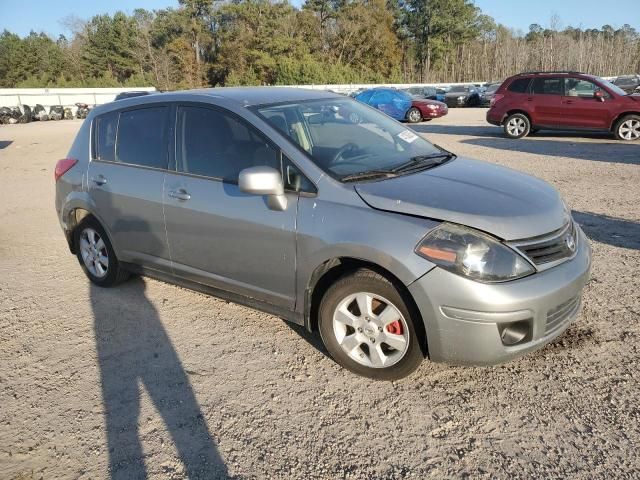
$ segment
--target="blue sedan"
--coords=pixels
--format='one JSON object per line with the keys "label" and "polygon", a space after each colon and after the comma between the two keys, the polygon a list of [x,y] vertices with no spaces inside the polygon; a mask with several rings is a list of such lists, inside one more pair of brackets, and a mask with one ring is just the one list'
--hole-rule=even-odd
{"label": "blue sedan", "polygon": [[412,105],[412,97],[403,91],[389,88],[375,88],[361,92],[355,96],[356,100],[371,106],[379,110],[397,120],[405,120],[408,111]]}

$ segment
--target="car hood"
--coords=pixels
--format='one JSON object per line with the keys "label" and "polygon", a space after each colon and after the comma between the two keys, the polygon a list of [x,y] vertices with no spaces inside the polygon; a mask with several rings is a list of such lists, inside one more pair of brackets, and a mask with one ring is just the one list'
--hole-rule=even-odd
{"label": "car hood", "polygon": [[549,184],[534,177],[500,166],[464,158],[458,158],[447,163],[429,170],[375,182],[356,184],[355,189],[363,200],[373,208],[461,224],[487,232],[505,240],[524,239],[548,233],[564,226],[569,218],[559,193]]}

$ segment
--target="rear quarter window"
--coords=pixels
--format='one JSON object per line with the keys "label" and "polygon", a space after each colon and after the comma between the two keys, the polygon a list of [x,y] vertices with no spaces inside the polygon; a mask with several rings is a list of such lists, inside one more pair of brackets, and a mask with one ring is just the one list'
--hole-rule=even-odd
{"label": "rear quarter window", "polygon": [[520,78],[511,82],[507,90],[514,93],[525,93],[527,90],[530,82],[530,78]]}
{"label": "rear quarter window", "polygon": [[94,127],[93,158],[98,160],[109,161],[115,161],[115,146],[118,123],[119,112],[110,112],[96,117]]}

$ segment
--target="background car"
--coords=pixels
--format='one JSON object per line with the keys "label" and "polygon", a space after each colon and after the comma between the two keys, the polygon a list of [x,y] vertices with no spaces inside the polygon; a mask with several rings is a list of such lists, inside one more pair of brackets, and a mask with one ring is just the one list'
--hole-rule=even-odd
{"label": "background car", "polygon": [[624,75],[618,77],[614,80],[613,84],[617,86],[629,94],[633,94],[636,89],[640,88],[640,75]]}
{"label": "background car", "polygon": [[417,123],[421,121],[429,121],[432,119],[441,117],[447,115],[448,111],[448,107],[445,103],[435,100],[426,99],[414,96],[412,96],[412,102],[411,107],[406,114],[406,120],[410,123]]}
{"label": "background car", "polygon": [[508,78],[500,87],[495,94],[491,107],[487,113],[487,121],[493,125],[503,126],[506,137],[515,139],[524,137],[541,129],[552,129],[612,132],[618,139],[629,141],[640,140],[640,96],[629,95],[619,87],[601,78],[591,75],[574,72],[531,72]]}
{"label": "background car", "polygon": [[406,120],[408,111],[412,106],[413,99],[410,95],[403,91],[395,89],[382,87],[366,90],[355,96],[356,100],[371,106],[379,110],[397,120]]}
{"label": "background car", "polygon": [[463,107],[480,106],[480,93],[476,87],[472,85],[455,85],[445,94],[445,102],[449,108],[456,107]]}
{"label": "background car", "polygon": [[486,85],[480,97],[480,105],[484,107],[489,107],[492,99],[493,99],[495,93],[503,82],[491,82]]}
{"label": "background car", "polygon": [[445,102],[445,91],[441,88],[427,86],[423,87],[413,87],[405,89],[404,90],[415,98],[434,100],[441,102]]}

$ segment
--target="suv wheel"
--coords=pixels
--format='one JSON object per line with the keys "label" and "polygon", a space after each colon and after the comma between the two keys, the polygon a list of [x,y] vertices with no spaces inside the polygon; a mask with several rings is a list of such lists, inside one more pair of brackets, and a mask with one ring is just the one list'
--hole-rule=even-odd
{"label": "suv wheel", "polygon": [[413,319],[418,317],[412,311],[397,288],[384,277],[370,270],[363,269],[343,277],[327,290],[321,302],[319,312],[319,330],[325,346],[335,361],[352,372],[374,379],[385,380],[396,380],[407,376],[417,368],[424,358],[421,346],[424,342],[424,337],[414,324]]}
{"label": "suv wheel", "polygon": [[417,123],[421,121],[422,119],[422,115],[419,109],[415,107],[413,107],[408,110],[406,117],[409,123]]}
{"label": "suv wheel", "polygon": [[616,138],[620,140],[627,141],[634,141],[640,139],[640,116],[636,115],[628,115],[619,120],[616,126],[615,131]]}
{"label": "suv wheel", "polygon": [[86,275],[94,284],[104,287],[110,287],[122,282],[129,277],[129,273],[121,268],[112,246],[104,230],[98,221],[93,217],[88,216],[75,228],[75,235],[76,255]]}
{"label": "suv wheel", "polygon": [[526,115],[520,113],[516,113],[511,115],[505,120],[504,127],[504,132],[507,137],[514,139],[518,139],[524,137],[530,133],[531,127],[530,121]]}

